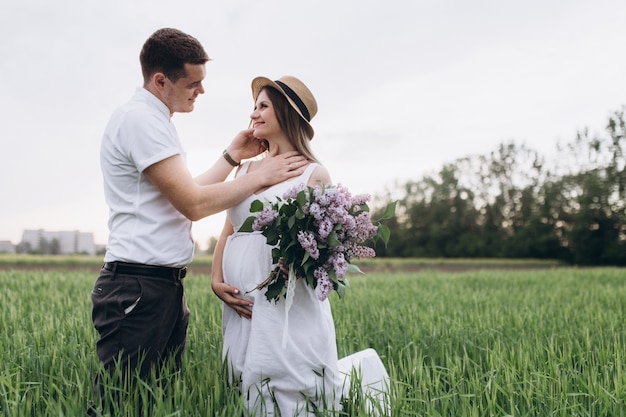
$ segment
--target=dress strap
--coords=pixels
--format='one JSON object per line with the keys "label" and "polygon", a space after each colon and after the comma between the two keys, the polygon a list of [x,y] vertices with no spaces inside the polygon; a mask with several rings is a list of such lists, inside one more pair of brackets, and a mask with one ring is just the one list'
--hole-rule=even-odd
{"label": "dress strap", "polygon": [[236,173],[235,178],[242,176],[246,174],[250,165],[252,161],[250,160],[248,160],[241,164],[239,169]]}
{"label": "dress strap", "polygon": [[304,184],[308,184],[309,180],[311,176],[314,171],[320,164],[314,162],[309,164],[302,175],[300,176],[301,180]]}

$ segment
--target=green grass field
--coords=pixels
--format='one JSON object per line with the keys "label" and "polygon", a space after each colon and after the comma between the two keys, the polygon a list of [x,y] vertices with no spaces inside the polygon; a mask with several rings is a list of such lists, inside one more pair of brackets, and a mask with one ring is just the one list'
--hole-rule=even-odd
{"label": "green grass field", "polygon": [[[492,267],[458,272],[427,270],[411,272],[381,271],[350,277],[351,287],[343,300],[332,297],[340,357],[371,346],[379,352],[391,376],[391,416],[626,416],[626,382],[626,270],[614,268],[582,269],[573,268],[501,269]],[[80,416],[92,397],[91,380],[99,366],[95,352],[96,333],[90,322],[90,293],[96,274],[90,270],[14,270],[5,264],[0,270],[0,416]],[[210,289],[210,276],[193,274],[185,281],[188,301],[192,314],[183,376],[178,377],[165,398],[147,387],[139,387],[138,398],[154,394],[158,400],[151,416],[242,416],[237,394],[226,385],[221,360],[221,305]],[[362,405],[355,401],[343,415],[366,415]],[[136,416],[135,407],[129,404],[119,415]]]}

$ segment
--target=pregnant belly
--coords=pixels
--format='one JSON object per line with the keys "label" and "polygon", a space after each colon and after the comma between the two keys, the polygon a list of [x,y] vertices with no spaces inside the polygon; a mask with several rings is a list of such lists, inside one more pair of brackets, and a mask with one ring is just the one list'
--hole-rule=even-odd
{"label": "pregnant belly", "polygon": [[[248,291],[252,291],[259,283],[266,279],[272,268],[271,251],[271,247],[265,243],[266,241],[264,235],[253,233],[236,233],[228,238],[225,248],[222,268],[225,282],[239,289],[243,295]],[[244,296],[244,298],[252,299],[258,291],[254,291]]]}

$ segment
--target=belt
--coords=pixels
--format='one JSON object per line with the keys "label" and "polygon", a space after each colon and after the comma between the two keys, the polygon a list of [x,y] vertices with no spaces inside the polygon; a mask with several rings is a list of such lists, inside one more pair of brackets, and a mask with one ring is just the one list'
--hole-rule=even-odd
{"label": "belt", "polygon": [[182,280],[186,275],[187,271],[187,267],[176,268],[172,267],[156,266],[143,264],[139,264],[120,262],[108,262],[103,265],[104,269],[117,273],[131,275],[154,276],[165,278],[172,278],[176,280]]}

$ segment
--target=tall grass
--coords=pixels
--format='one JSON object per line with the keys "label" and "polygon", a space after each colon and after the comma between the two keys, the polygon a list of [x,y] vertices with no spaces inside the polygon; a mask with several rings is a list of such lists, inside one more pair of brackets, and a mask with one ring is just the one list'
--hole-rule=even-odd
{"label": "tall grass", "polygon": [[[626,321],[626,271],[618,268],[584,269],[490,270],[447,273],[434,271],[373,273],[350,277],[351,287],[343,300],[332,297],[340,357],[371,346],[378,351],[390,374],[392,395],[390,415],[401,416],[625,416],[626,386]],[[92,398],[91,382],[99,367],[95,351],[96,334],[90,319],[90,292],[96,274],[83,271],[18,271],[0,270],[0,416],[81,416]],[[136,398],[153,397],[152,416],[241,416],[243,412],[237,393],[226,384],[221,359],[221,305],[210,290],[210,276],[194,274],[186,280],[186,290],[192,315],[183,372],[165,392],[155,386],[140,386]],[[141,414],[130,401],[116,415],[132,416]],[[346,415],[365,415],[364,408],[357,404],[347,408]]]}

